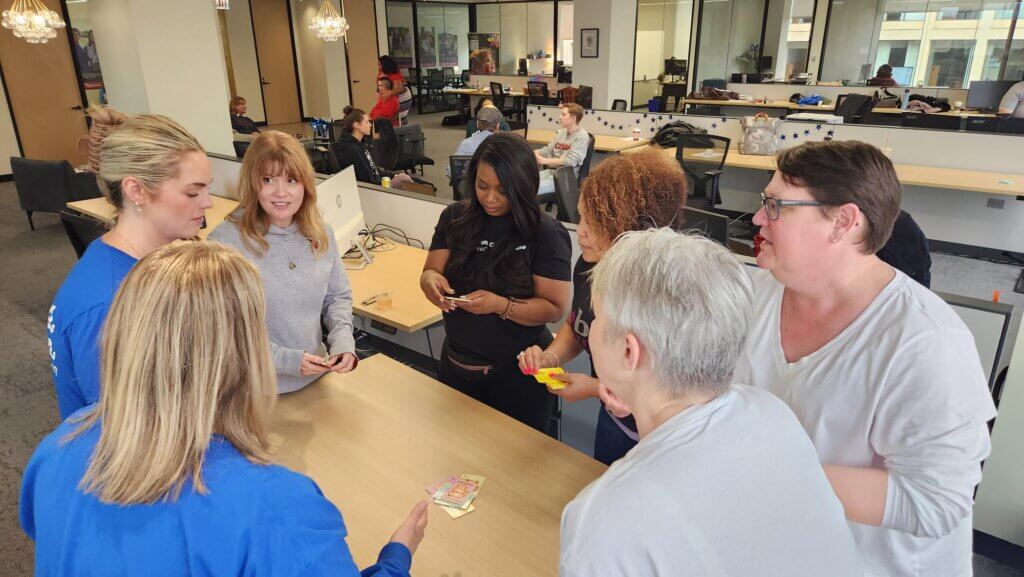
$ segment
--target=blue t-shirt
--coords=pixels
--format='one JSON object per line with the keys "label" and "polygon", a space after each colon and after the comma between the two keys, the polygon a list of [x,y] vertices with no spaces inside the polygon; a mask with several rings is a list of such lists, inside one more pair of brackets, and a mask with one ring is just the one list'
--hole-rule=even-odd
{"label": "blue t-shirt", "polygon": [[[166,577],[183,575],[202,576],[355,576],[360,574],[345,542],[346,530],[341,514],[309,478],[279,466],[252,464],[222,437],[215,436],[207,452],[202,473],[208,494],[198,494],[187,482],[176,502],[125,506],[105,504],[78,488],[100,435],[97,426],[64,445],[60,440],[79,425],[69,419],[43,440],[28,463],[23,479],[20,507],[20,525],[35,542],[36,575],[72,577],[88,575]],[[382,549],[377,564],[361,572],[365,576],[408,576],[413,556],[404,545],[391,542]]]}
{"label": "blue t-shirt", "polygon": [[114,297],[124,278],[137,261],[131,256],[107,244],[100,238],[91,243],[82,257],[72,269],[58,291],[50,308],[47,322],[49,351],[59,411],[62,420],[81,408],[99,400],[99,358],[100,332]]}

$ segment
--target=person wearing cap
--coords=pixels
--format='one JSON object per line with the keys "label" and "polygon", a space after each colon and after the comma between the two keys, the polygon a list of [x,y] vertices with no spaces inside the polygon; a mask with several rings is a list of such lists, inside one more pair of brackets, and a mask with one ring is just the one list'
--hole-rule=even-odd
{"label": "person wearing cap", "polygon": [[[468,137],[462,140],[455,152],[453,156],[472,156],[483,141],[501,130],[500,125],[504,117],[497,108],[483,107],[478,113],[475,120],[478,130]],[[446,169],[446,175],[450,176],[450,167]]]}

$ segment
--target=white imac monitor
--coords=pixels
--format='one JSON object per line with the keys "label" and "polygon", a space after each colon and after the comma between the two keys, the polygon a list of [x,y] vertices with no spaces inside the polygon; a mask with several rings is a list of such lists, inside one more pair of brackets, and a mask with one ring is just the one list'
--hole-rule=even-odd
{"label": "white imac monitor", "polygon": [[340,252],[343,256],[353,245],[361,252],[364,261],[356,268],[363,268],[367,264],[372,262],[372,258],[365,250],[358,235],[365,225],[354,168],[349,167],[317,185],[317,204],[322,214],[325,223],[331,226]]}
{"label": "white imac monitor", "polygon": [[210,162],[213,181],[211,185],[211,194],[222,197],[234,200],[240,200],[237,190],[238,186],[241,162],[236,160],[230,160],[214,157],[208,157]]}

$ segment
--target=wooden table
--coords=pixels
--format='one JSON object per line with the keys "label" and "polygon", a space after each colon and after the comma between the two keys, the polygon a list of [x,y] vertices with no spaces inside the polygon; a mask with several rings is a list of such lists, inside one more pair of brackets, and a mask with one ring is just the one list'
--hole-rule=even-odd
{"label": "wooden table", "polygon": [[[388,242],[388,250],[371,252],[374,261],[361,270],[348,270],[347,274],[352,288],[353,307],[355,314],[375,320],[410,333],[430,326],[443,320],[441,310],[427,299],[420,289],[419,280],[428,251],[402,244]],[[389,292],[393,298],[391,308],[383,311],[378,303],[363,305],[364,301],[383,292]]]}
{"label": "wooden table", "polygon": [[682,102],[688,105],[717,106],[746,107],[770,109],[777,109],[827,112],[831,113],[834,109],[834,105],[830,104],[821,106],[815,105],[800,105],[788,101],[778,100],[767,102],[759,102],[740,100],[719,100],[697,99],[684,99]]}
{"label": "wooden table", "polygon": [[[616,153],[631,149],[645,146],[650,142],[650,138],[642,138],[638,140],[634,140],[630,137],[603,135],[595,135],[595,150],[599,152],[608,153]],[[551,142],[557,132],[551,130],[537,129],[529,129],[527,132],[527,141],[532,144],[547,144]],[[622,140],[627,137],[629,140]]]}
{"label": "wooden table", "polygon": [[[917,186],[948,189],[1011,196],[1024,196],[1024,174],[993,172],[950,168],[900,164],[894,164],[900,183],[906,186]],[[749,169],[775,171],[775,156],[746,155],[730,150],[725,161],[725,166]],[[671,158],[675,159],[675,148],[660,149]],[[629,154],[643,149],[634,149],[624,152]],[[1000,183],[1006,179],[1010,184]],[[708,159],[697,159],[706,162]]]}
{"label": "wooden table", "polygon": [[[113,226],[116,213],[115,207],[106,200],[105,196],[91,199],[67,203],[67,207],[89,216],[95,218],[108,225]],[[204,239],[233,211],[239,206],[237,201],[217,196],[211,195],[213,206],[206,211],[207,227],[199,230],[199,238]]]}
{"label": "wooden table", "polygon": [[446,575],[512,577],[553,576],[558,575],[560,515],[565,505],[582,489],[605,470],[605,466],[583,454],[380,354],[362,361],[354,372],[345,375],[329,374],[304,389],[279,397],[270,428],[275,462],[312,477],[342,513],[349,532],[347,543],[359,568],[374,564],[379,550],[417,502],[426,498],[425,486],[449,475],[467,473],[486,476],[481,493],[474,503],[477,510],[455,521],[431,503],[425,537],[413,560],[413,575],[436,577]]}

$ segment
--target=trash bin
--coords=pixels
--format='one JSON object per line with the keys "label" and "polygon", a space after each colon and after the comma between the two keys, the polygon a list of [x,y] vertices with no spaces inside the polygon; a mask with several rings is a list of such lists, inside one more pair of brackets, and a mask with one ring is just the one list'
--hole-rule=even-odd
{"label": "trash bin", "polygon": [[660,97],[654,97],[648,100],[648,112],[660,112],[660,104],[661,100]]}

